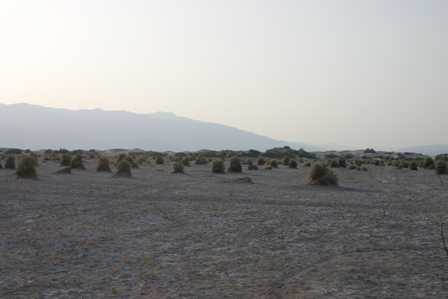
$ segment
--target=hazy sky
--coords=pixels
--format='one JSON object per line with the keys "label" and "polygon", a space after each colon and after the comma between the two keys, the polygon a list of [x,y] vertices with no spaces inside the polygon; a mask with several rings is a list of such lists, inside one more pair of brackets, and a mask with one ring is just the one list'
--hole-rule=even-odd
{"label": "hazy sky", "polygon": [[127,0],[0,0],[0,103],[24,102],[58,107],[115,109],[141,112],[168,111],[191,118],[222,123],[281,139],[319,144],[335,143],[353,146],[401,146],[448,142],[448,1],[442,0]]}

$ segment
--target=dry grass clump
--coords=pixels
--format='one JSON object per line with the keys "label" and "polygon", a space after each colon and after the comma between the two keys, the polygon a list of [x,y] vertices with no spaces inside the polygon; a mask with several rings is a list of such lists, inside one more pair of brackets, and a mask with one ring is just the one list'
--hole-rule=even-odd
{"label": "dry grass clump", "polygon": [[327,162],[327,165],[331,168],[339,168],[339,164],[337,160],[331,160]]}
{"label": "dry grass clump", "polygon": [[290,169],[297,169],[298,165],[297,161],[294,160],[290,160],[288,166]]}
{"label": "dry grass clump", "polygon": [[86,170],[85,169],[85,165],[84,167],[82,156],[80,154],[76,154],[72,159],[71,161],[71,165],[70,165],[72,169]]}
{"label": "dry grass clump", "polygon": [[329,168],[325,165],[317,163],[312,166],[309,176],[309,183],[313,185],[322,185],[326,186],[333,185],[338,185],[338,179],[334,172]]}
{"label": "dry grass clump", "polygon": [[447,163],[444,161],[438,161],[435,168],[438,175],[444,175],[448,174],[448,170]]}
{"label": "dry grass clump", "polygon": [[240,159],[237,157],[233,157],[230,161],[230,165],[228,169],[229,172],[234,173],[241,173],[242,171],[242,167]]}
{"label": "dry grass clump", "polygon": [[117,168],[121,161],[127,161],[129,164],[131,168],[139,168],[138,162],[137,164],[134,159],[129,155],[124,154],[120,154],[118,157],[116,164]]}
{"label": "dry grass clump", "polygon": [[208,162],[206,158],[202,156],[198,156],[195,161],[195,164],[198,165],[204,165],[208,164]]}
{"label": "dry grass clump", "polygon": [[177,162],[173,164],[173,173],[176,174],[183,174],[184,172],[184,166],[183,162]]}
{"label": "dry grass clump", "polygon": [[97,165],[97,172],[111,172],[110,162],[108,158],[106,157],[99,157]]}
{"label": "dry grass clump", "polygon": [[157,165],[163,165],[165,163],[164,159],[161,155],[157,155],[159,156],[156,156],[155,161]]}
{"label": "dry grass clump", "polygon": [[251,171],[255,171],[259,169],[257,165],[254,164],[252,160],[248,160],[247,162],[248,166],[248,170]]}
{"label": "dry grass clump", "polygon": [[223,160],[214,160],[212,166],[212,172],[218,174],[224,174],[225,172],[225,165]]}
{"label": "dry grass clump", "polygon": [[188,157],[186,157],[182,159],[182,162],[183,166],[188,167],[192,166],[191,165],[190,160]]}
{"label": "dry grass clump", "polygon": [[117,172],[115,173],[115,177],[117,177],[130,178],[132,175],[131,170],[131,166],[128,160],[126,159],[122,159],[118,164],[117,168]]}
{"label": "dry grass clump", "polygon": [[414,161],[412,161],[409,165],[409,169],[415,171],[419,170],[418,169],[418,164]]}
{"label": "dry grass clump", "polygon": [[268,163],[271,168],[276,168],[280,167],[278,165],[278,161],[276,160],[270,160],[272,161],[268,161],[270,162]]}
{"label": "dry grass clump", "polygon": [[7,169],[16,169],[16,161],[15,156],[11,156],[13,155],[9,156],[6,159],[4,168]]}
{"label": "dry grass clump", "polygon": [[401,168],[405,168],[405,169],[409,168],[409,162],[404,160],[400,162],[400,166]]}
{"label": "dry grass clump", "polygon": [[435,164],[434,160],[430,157],[427,157],[423,162],[423,168],[428,169],[433,169],[435,168]]}
{"label": "dry grass clump", "polygon": [[141,166],[146,165],[150,165],[150,162],[149,162],[147,157],[146,156],[142,156],[138,158],[137,161],[137,165]]}
{"label": "dry grass clump", "polygon": [[66,153],[64,153],[63,155],[62,153],[60,165],[65,167],[69,167],[71,166],[72,158],[70,154]]}
{"label": "dry grass clump", "polygon": [[37,174],[36,167],[37,164],[35,159],[33,157],[26,155],[28,156],[23,156],[19,161],[18,166],[16,172],[18,178],[23,178],[32,179],[37,178]]}

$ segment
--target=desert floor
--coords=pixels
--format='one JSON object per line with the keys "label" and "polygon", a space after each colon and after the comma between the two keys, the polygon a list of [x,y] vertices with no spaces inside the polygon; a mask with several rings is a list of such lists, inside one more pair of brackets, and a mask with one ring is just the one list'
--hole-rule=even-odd
{"label": "desert floor", "polygon": [[[112,178],[111,174],[95,173],[95,161],[89,161],[87,171],[76,171],[71,175],[55,175],[59,167],[55,162],[42,163],[38,169],[40,176],[38,180],[17,180],[13,171],[0,169],[0,298],[448,298],[448,258],[442,248],[439,223],[448,217],[448,176],[442,182],[433,171],[398,170],[390,167],[370,167],[368,173],[337,168],[341,188],[306,185],[307,168],[263,170],[235,175],[212,175],[209,166],[186,167],[186,175],[171,174],[171,166],[152,166],[134,170],[132,179]],[[255,184],[238,181],[242,177],[250,177]]]}

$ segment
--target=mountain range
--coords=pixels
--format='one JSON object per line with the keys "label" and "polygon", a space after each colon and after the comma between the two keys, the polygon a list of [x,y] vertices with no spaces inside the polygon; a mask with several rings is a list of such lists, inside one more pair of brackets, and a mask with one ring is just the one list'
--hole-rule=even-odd
{"label": "mountain range", "polygon": [[98,109],[90,110],[71,110],[45,107],[27,104],[0,104],[0,147],[11,147],[37,149],[55,148],[82,149],[138,148],[147,150],[166,151],[191,151],[203,149],[219,150],[223,149],[246,150],[251,149],[264,150],[275,147],[288,146],[310,150],[317,150],[318,148],[307,144],[282,141],[224,125],[199,121],[177,116],[175,114],[162,112],[149,114],[142,114],[119,111],[106,111]]}
{"label": "mountain range", "polygon": [[[59,148],[76,149],[100,149],[123,148],[129,149],[136,148],[147,150],[164,151],[192,151],[204,149],[217,150],[227,149],[238,150],[246,150],[251,149],[264,150],[276,147],[289,146],[296,149],[301,148],[309,151],[342,150],[351,148],[333,144],[321,145],[317,146],[298,142],[291,142],[279,140],[220,124],[194,120],[166,112],[143,114],[120,111],[107,111],[99,109],[87,110],[72,110],[39,106],[22,103],[23,104],[0,104],[0,147],[11,147],[35,149]],[[436,144],[401,148],[396,151],[419,153],[430,155],[436,155],[442,153],[448,153],[448,144]]]}

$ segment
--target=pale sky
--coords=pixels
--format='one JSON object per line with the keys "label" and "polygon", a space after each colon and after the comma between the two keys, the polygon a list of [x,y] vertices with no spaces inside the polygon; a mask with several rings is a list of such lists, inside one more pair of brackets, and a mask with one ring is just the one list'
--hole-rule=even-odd
{"label": "pale sky", "polygon": [[317,144],[334,143],[359,147],[373,146],[396,147],[423,144],[448,143],[448,1],[444,0],[38,0],[0,0],[0,103],[26,103],[75,109],[84,108],[102,108],[108,110],[124,110],[144,113],[167,111],[195,119],[222,123],[279,139]]}

